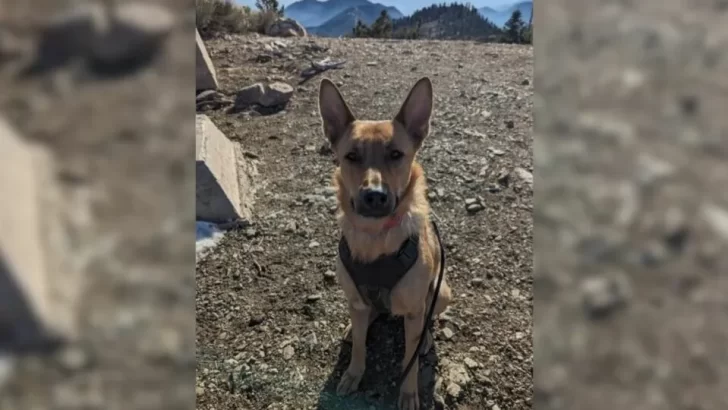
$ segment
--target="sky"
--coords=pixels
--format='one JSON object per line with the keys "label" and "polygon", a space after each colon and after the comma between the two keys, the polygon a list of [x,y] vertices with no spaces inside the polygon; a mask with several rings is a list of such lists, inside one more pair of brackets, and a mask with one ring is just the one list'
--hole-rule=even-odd
{"label": "sky", "polygon": [[[439,3],[443,1],[423,0],[369,0],[375,3],[380,3],[389,6],[393,6],[405,14],[409,14],[420,8],[436,3]],[[518,2],[518,0],[469,0],[470,3],[479,8],[487,6],[493,8],[497,8],[503,5],[513,4]],[[255,0],[236,0],[239,4],[243,4],[252,6],[255,4]],[[279,0],[279,4],[288,5],[298,0]],[[463,3],[469,2],[466,0],[459,1]],[[447,0],[448,3],[453,0]]]}

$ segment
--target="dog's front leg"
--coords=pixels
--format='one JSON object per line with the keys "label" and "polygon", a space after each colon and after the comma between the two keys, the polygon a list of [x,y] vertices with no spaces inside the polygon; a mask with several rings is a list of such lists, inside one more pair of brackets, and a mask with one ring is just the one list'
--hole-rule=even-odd
{"label": "dog's front leg", "polygon": [[401,387],[398,405],[400,410],[420,410],[420,402],[418,392],[419,359],[416,350],[421,334],[424,321],[424,309],[419,312],[405,315],[404,319],[405,341],[405,352],[402,365],[403,372],[414,354],[414,362]]}
{"label": "dog's front leg", "polygon": [[367,333],[370,321],[371,308],[365,305],[354,307],[350,303],[349,307],[351,323],[352,350],[351,359],[348,368],[342,376],[337,388],[337,394],[341,395],[345,395],[356,391],[365,371],[366,351],[366,343]]}

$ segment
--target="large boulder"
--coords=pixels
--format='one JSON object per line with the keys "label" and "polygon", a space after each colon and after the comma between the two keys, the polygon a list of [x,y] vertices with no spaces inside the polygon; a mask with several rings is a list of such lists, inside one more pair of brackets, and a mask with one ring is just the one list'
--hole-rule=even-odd
{"label": "large boulder", "polygon": [[250,218],[254,193],[252,185],[252,175],[255,171],[254,167],[246,159],[239,144],[228,139],[214,124],[206,115],[196,115],[196,219],[204,221],[220,223],[232,221],[244,218]]}
{"label": "large boulder", "polygon": [[266,27],[265,34],[270,36],[285,37],[306,37],[307,35],[306,29],[298,22],[296,20],[288,18],[283,18],[275,21]]}
{"label": "large boulder", "polygon": [[218,84],[214,66],[207,51],[204,42],[196,29],[196,91],[215,90],[218,88]]}

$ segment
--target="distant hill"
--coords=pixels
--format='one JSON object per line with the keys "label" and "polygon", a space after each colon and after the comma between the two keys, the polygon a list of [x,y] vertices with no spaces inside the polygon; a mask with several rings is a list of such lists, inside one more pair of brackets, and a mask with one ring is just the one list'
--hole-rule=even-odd
{"label": "distant hill", "polygon": [[[367,19],[372,12],[369,8],[372,6],[379,7],[374,13],[375,19],[384,8],[400,17],[402,14],[395,7],[389,7],[367,0],[328,0],[324,1],[314,0],[300,0],[285,7],[285,15],[298,21],[307,28],[316,28],[325,24],[331,20],[336,18],[340,25],[344,18],[342,15],[354,8],[365,8],[359,11]],[[324,27],[322,30],[326,32],[329,28]],[[338,23],[332,22],[332,27]],[[353,28],[354,22],[349,29]],[[339,34],[330,34],[333,35],[341,35]]]}
{"label": "distant hill", "polygon": [[484,7],[479,9],[480,14],[495,24],[499,27],[503,27],[505,23],[511,16],[514,10],[519,9],[522,14],[522,18],[524,22],[528,23],[531,15],[533,2],[531,1],[524,1],[512,5],[498,11],[488,7]]}
{"label": "distant hill", "polygon": [[336,37],[350,34],[357,23],[357,21],[361,21],[365,24],[370,25],[378,18],[383,10],[386,10],[391,19],[400,18],[404,15],[395,8],[384,6],[380,4],[368,4],[347,9],[330,19],[320,26],[306,28],[310,33],[322,36],[327,36]]}
{"label": "distant hill", "polygon": [[480,14],[478,9],[460,4],[451,4],[447,5],[432,5],[416,11],[410,16],[393,20],[394,37],[411,37],[411,31],[417,31],[417,38],[448,39],[487,39],[501,34],[500,28],[486,19]]}

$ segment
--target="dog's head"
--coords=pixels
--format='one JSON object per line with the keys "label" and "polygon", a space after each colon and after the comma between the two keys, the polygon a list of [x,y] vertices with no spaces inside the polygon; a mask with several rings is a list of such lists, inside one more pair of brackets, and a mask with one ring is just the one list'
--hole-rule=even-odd
{"label": "dog's head", "polygon": [[357,120],[335,85],[327,79],[322,80],[319,92],[319,108],[322,119],[324,134],[330,143],[339,165],[337,172],[345,200],[349,202],[356,213],[367,218],[382,218],[393,214],[409,183],[415,156],[429,132],[431,114],[433,109],[433,91],[431,81],[426,77],[419,80],[410,91],[396,116],[392,120],[376,121],[365,121]]}

